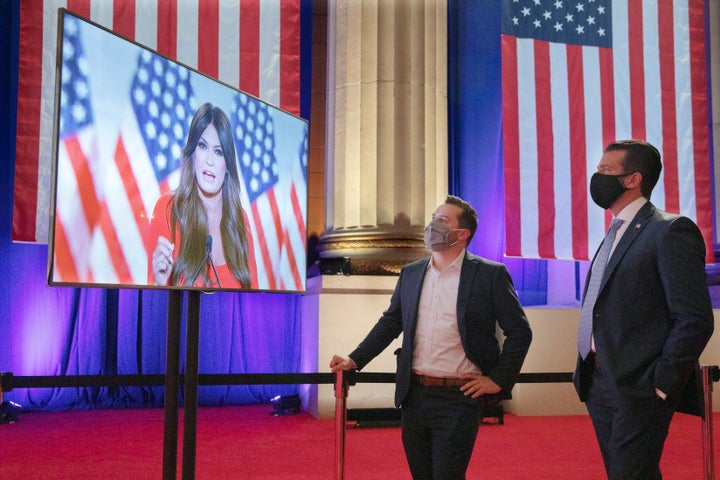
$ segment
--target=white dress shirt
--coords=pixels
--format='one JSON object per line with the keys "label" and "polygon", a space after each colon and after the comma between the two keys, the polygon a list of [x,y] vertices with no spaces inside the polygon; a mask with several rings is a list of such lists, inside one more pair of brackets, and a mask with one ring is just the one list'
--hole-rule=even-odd
{"label": "white dress shirt", "polygon": [[427,268],[420,298],[413,354],[413,373],[437,377],[459,377],[466,373],[481,373],[479,368],[466,357],[459,333],[457,319],[457,299],[461,268],[465,254],[465,249],[449,266],[440,272],[430,260]]}
{"label": "white dress shirt", "polygon": [[611,251],[610,258],[620,240],[629,227],[631,222],[640,210],[648,201],[645,197],[640,197],[629,204],[615,217],[624,221],[618,230]]}

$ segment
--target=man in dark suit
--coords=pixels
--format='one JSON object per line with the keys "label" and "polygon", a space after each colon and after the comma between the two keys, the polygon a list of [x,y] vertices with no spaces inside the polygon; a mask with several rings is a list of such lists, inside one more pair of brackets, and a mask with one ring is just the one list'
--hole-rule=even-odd
{"label": "man in dark suit", "polygon": [[659,210],[648,200],[663,168],[658,150],[648,143],[636,140],[612,142],[606,149],[590,184],[591,197],[602,208],[611,210],[614,217],[622,221],[614,239],[604,239],[611,252],[603,273],[598,273],[602,247],[597,253],[587,279],[578,338],[579,353],[574,383],[581,400],[585,402],[593,423],[609,480],[662,479],[659,463],[672,416],[689,379],[699,373],[698,359],[713,332],[714,322],[705,273],[705,245],[699,229],[691,219]]}
{"label": "man in dark suit", "polygon": [[[414,479],[464,479],[477,435],[483,407],[487,402],[509,397],[531,342],[531,331],[505,266],[470,254],[466,249],[477,228],[477,213],[470,205],[457,197],[450,196],[436,209],[425,231],[425,243],[432,252],[432,257],[403,267],[388,308],[366,337],[348,357],[333,356],[330,365],[332,371],[361,369],[403,332],[402,348],[397,353],[395,404],[402,412],[402,438],[407,460]],[[502,329],[505,337],[502,349],[496,337],[496,324]]]}

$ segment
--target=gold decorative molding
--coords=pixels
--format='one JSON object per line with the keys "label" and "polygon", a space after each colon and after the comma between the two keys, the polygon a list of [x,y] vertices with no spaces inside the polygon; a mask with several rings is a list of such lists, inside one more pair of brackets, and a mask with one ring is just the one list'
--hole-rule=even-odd
{"label": "gold decorative molding", "polygon": [[357,232],[359,237],[352,237],[344,234],[323,236],[320,240],[317,251],[321,259],[345,257],[350,258],[350,273],[357,275],[397,275],[403,266],[414,261],[427,257],[429,253],[422,239],[416,238],[400,237],[385,233],[379,233],[375,236]]}
{"label": "gold decorative molding", "polygon": [[404,239],[394,239],[349,239],[333,241],[321,241],[319,248],[320,253],[327,252],[331,252],[337,250],[355,250],[395,248],[420,248],[425,250],[424,240]]}

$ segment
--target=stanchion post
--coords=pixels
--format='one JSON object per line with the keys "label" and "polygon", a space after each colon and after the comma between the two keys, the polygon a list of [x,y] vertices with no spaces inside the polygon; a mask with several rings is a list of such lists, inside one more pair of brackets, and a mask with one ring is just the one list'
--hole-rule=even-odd
{"label": "stanchion post", "polygon": [[702,373],[704,402],[703,433],[702,444],[703,448],[704,470],[704,480],[714,480],[714,458],[713,454],[714,450],[713,431],[713,413],[712,402],[713,382],[717,380],[718,372],[718,366],[713,366],[704,365],[701,367]]}
{"label": "stanchion post", "polygon": [[199,375],[198,374],[200,293],[196,291],[189,291],[188,296],[188,309],[186,325],[186,349],[184,395],[184,417],[182,475],[182,480],[194,480],[196,467],[196,448],[197,426],[198,392]]}
{"label": "stanchion post", "polygon": [[179,291],[169,291],[168,298],[167,341],[165,383],[164,418],[163,480],[175,480],[177,469],[178,434],[178,409],[179,370],[180,328],[182,313],[183,293]]}
{"label": "stanchion post", "polygon": [[335,462],[336,466],[335,475],[335,480],[344,480],[344,459],[345,437],[347,410],[347,406],[346,401],[348,393],[348,383],[345,372],[342,370],[336,371],[335,392],[336,403],[335,410],[335,428],[336,432],[335,449]]}

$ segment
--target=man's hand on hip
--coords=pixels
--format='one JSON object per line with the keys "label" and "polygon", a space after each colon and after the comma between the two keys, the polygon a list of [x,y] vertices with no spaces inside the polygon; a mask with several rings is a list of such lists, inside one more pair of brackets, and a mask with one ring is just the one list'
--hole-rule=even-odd
{"label": "man's hand on hip", "polygon": [[501,391],[501,387],[496,384],[490,377],[483,375],[471,374],[467,374],[460,377],[464,379],[469,379],[469,381],[462,386],[460,388],[466,396],[470,396],[473,398],[477,398],[482,395],[499,393]]}

